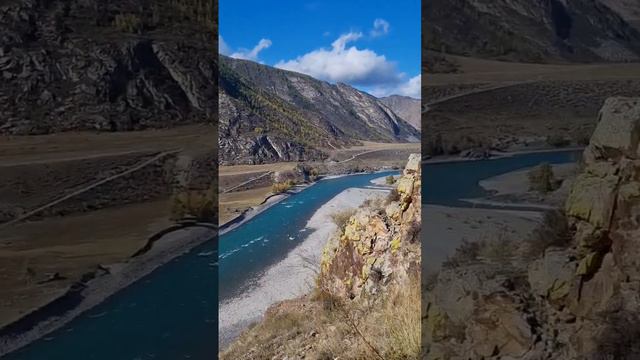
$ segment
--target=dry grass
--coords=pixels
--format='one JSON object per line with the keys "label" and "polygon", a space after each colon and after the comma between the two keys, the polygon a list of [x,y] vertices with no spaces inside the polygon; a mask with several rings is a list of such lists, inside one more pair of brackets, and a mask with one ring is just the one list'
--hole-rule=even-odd
{"label": "dry grass", "polygon": [[219,224],[224,224],[239,214],[248,209],[257,206],[262,203],[267,196],[271,193],[271,186],[266,186],[248,190],[221,194],[219,196]]}
{"label": "dry grass", "polygon": [[[173,224],[169,219],[169,201],[165,200],[128,205],[61,217],[49,218],[38,221],[26,222],[0,230],[0,326],[3,326],[25,314],[47,303],[65,291],[67,287],[80,279],[82,275],[95,270],[98,264],[107,265],[125,260],[145,245],[147,239],[155,233]],[[38,284],[56,272],[67,279]]]}
{"label": "dry grass", "polygon": [[330,359],[418,359],[421,345],[420,288],[418,279],[414,279],[406,289],[391,288],[388,296],[371,303],[346,300],[334,296],[318,287],[312,295],[307,298],[289,301],[281,304],[278,309],[266,315],[264,320],[242,334],[238,340],[220,354],[220,359],[281,359],[285,358]]}

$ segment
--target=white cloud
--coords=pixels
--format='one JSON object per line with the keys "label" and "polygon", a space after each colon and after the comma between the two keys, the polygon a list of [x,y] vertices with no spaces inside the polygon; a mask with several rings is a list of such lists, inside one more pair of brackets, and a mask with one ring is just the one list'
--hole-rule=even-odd
{"label": "white cloud", "polygon": [[374,24],[373,28],[370,32],[371,37],[380,37],[378,36],[386,35],[389,31],[390,26],[389,22],[383,19],[378,18],[374,20]]}
{"label": "white cloud", "polygon": [[421,96],[421,75],[418,75],[396,85],[375,87],[368,91],[373,95],[377,97],[383,97],[393,95],[399,95],[406,96],[419,99]]}
{"label": "white cloud", "polygon": [[249,50],[247,49],[240,49],[237,51],[232,53],[230,56],[234,58],[241,59],[256,61],[258,60],[258,56],[261,51],[270,47],[272,44],[271,40],[267,39],[261,39],[256,46]]}
{"label": "white cloud", "polygon": [[226,43],[221,35],[219,35],[218,44],[219,51],[218,49],[219,54],[225,55],[229,55],[231,53],[231,49],[229,47]]}
{"label": "white cloud", "polygon": [[235,58],[255,61],[259,61],[258,57],[261,51],[270,47],[272,44],[271,40],[267,39],[261,39],[256,46],[251,49],[247,49],[241,48],[234,51],[230,46],[226,43],[221,35],[219,35],[219,39],[218,50],[219,54],[229,56]]}
{"label": "white cloud", "polygon": [[359,39],[364,35],[361,33],[352,32],[342,35],[333,42],[331,49],[321,48],[310,52],[291,60],[282,60],[275,65],[279,68],[307,74],[313,77],[332,82],[342,82],[354,85],[371,86],[387,84],[395,84],[402,80],[402,76],[397,71],[395,64],[388,61],[384,55],[379,55],[370,49],[359,49],[354,46],[346,46],[350,43]]}

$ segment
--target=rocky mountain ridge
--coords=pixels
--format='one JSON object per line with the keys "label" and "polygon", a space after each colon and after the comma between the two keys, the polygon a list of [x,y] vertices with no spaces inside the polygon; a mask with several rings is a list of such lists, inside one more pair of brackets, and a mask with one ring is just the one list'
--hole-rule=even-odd
{"label": "rocky mountain ridge", "polygon": [[[638,61],[640,57],[640,30],[632,25],[618,11],[631,11],[629,7],[611,6],[614,1],[586,0],[432,0],[423,2],[423,12],[425,16],[423,23],[423,48],[454,54],[527,62],[615,62]],[[449,15],[458,14],[454,17]]]}
{"label": "rocky mountain ridge", "polygon": [[220,56],[220,126],[219,145],[222,164],[243,163],[255,163],[317,159],[325,156],[320,149],[330,149],[355,144],[361,140],[385,142],[419,142],[419,132],[396,114],[377,98],[344,84],[330,84],[302,74],[278,69],[249,61]]}
{"label": "rocky mountain ridge", "polygon": [[421,100],[405,96],[394,95],[393,95],[379,99],[384,103],[395,113],[414,127],[419,130],[421,129]]}

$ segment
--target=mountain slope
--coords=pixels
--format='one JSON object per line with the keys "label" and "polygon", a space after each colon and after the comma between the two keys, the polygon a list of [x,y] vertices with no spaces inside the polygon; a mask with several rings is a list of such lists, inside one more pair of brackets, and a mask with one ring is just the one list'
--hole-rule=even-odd
{"label": "mountain slope", "polygon": [[161,128],[184,124],[212,122],[217,111],[215,99],[217,87],[214,24],[212,15],[215,10],[214,2],[192,0],[151,2],[123,0],[104,2],[97,0],[75,1],[61,1],[9,0],[0,4],[0,71],[4,80],[0,83],[0,133],[24,135],[83,130],[98,130],[113,131]]}
{"label": "mountain slope", "polygon": [[248,61],[220,56],[220,128],[219,143],[221,164],[288,161],[323,157],[319,149],[328,149],[353,144],[360,140],[387,142],[419,141],[419,132],[376,98],[344,84],[333,85],[301,74],[274,68]]}
{"label": "mountain slope", "polygon": [[396,95],[386,97],[379,99],[395,113],[410,124],[419,131],[421,127],[421,100],[409,97]]}
{"label": "mountain slope", "polygon": [[[632,26],[616,12],[599,0],[428,0],[423,4],[424,22],[424,48],[457,54],[481,57],[533,62],[556,62],[567,61],[576,62],[635,61],[640,59],[640,31]],[[453,18],[450,14],[458,14]]]}
{"label": "mountain slope", "polygon": [[604,4],[608,6],[637,29],[640,30],[640,2],[636,0],[601,0]]}

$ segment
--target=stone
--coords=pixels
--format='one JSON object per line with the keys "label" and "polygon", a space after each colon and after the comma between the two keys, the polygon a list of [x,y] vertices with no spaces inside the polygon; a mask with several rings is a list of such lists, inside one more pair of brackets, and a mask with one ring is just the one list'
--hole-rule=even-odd
{"label": "stone", "polygon": [[399,222],[401,218],[402,214],[402,209],[399,204],[398,202],[393,202],[386,206],[385,211],[385,212],[388,217],[396,222]]}
{"label": "stone", "polygon": [[420,172],[421,170],[421,155],[419,154],[410,154],[409,159],[406,166],[405,167],[404,171],[404,175],[414,174]]}
{"label": "stone", "polygon": [[623,156],[633,159],[639,158],[638,146],[640,141],[640,98],[634,98],[614,97],[606,100],[603,107],[600,112],[600,118],[587,150],[590,154],[587,158],[591,161],[605,159],[618,159]]}
{"label": "stone", "polygon": [[575,273],[576,263],[570,260],[570,255],[566,250],[558,249],[547,250],[543,258],[536,261],[529,267],[528,274],[528,279],[532,292],[537,295],[546,298],[552,302],[556,302],[566,297],[569,293],[575,277]]}
{"label": "stone", "polygon": [[579,175],[575,182],[566,202],[565,208],[568,215],[588,222],[596,227],[603,228],[609,228],[611,217],[615,203],[615,193],[620,179],[614,175],[607,175],[604,177],[598,177],[587,172]]}

